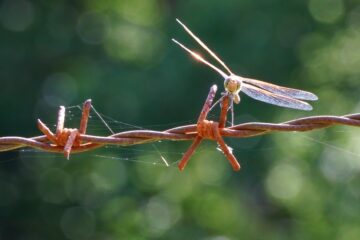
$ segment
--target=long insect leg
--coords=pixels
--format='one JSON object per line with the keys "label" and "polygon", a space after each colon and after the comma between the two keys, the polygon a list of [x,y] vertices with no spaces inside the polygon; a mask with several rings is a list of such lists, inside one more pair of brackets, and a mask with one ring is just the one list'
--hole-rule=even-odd
{"label": "long insect leg", "polygon": [[225,96],[226,98],[226,95],[224,95],[218,99],[211,107],[209,111],[209,112],[218,104],[222,101]]}
{"label": "long insect leg", "polygon": [[230,104],[231,116],[231,126],[234,126],[234,102],[233,97],[230,97],[230,102],[231,100]]}

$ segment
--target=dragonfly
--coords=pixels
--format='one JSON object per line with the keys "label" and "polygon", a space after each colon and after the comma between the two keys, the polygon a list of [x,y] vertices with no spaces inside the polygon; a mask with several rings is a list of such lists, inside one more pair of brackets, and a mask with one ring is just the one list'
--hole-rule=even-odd
{"label": "dragonfly", "polygon": [[201,56],[188,48],[183,44],[173,38],[172,41],[178,45],[192,56],[192,57],[206,65],[221,75],[224,79],[224,84],[225,92],[223,92],[223,97],[219,99],[213,106],[215,106],[224,97],[229,96],[231,100],[230,106],[232,119],[232,126],[234,121],[234,116],[233,103],[238,104],[240,103],[240,92],[244,93],[248,96],[254,99],[271,104],[283,107],[309,111],[313,109],[311,105],[301,100],[312,101],[318,100],[317,96],[311,92],[290,88],[280,86],[262,81],[244,77],[234,74],[230,69],[213,51],[182,22],[178,19],[175,19],[189,35],[207,52],[225,69],[226,73],[206,60]]}

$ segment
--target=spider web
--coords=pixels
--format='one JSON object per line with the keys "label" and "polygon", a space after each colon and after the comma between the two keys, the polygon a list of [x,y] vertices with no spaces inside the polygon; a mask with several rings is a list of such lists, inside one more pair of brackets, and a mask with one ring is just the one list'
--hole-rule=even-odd
{"label": "spider web", "polygon": [[[276,154],[271,154],[275,158],[284,157],[293,152],[281,152],[282,146],[273,142],[274,137],[276,142],[293,141],[298,141],[298,147],[304,149],[310,149],[311,145],[322,145],[323,151],[334,152],[335,155],[345,157],[347,159],[355,158],[360,160],[360,153],[358,148],[353,146],[360,142],[360,138],[353,134],[355,132],[347,127],[337,127],[333,129],[321,130],[316,132],[333,132],[345,139],[351,138],[350,142],[355,142],[351,147],[348,143],[337,141],[328,141],[332,137],[317,136],[312,133],[306,133],[296,132],[292,134],[286,133],[282,133],[283,138],[277,139],[277,134],[268,136],[264,136],[242,139],[225,139],[242,165],[255,161],[260,157],[276,152]],[[97,150],[88,153],[72,154],[70,160],[74,160],[85,154],[92,158],[107,159],[145,164],[161,167],[175,167],[183,155],[190,143],[188,142],[159,141],[159,142],[126,147],[114,145],[109,145]],[[141,127],[136,125],[117,120],[100,112],[94,106],[90,112],[88,124],[87,133],[92,135],[107,136],[119,132],[142,129],[162,130],[182,125],[195,123],[196,119],[165,124],[157,124],[145,125]],[[66,107],[66,112],[65,127],[72,128],[78,128],[82,113],[82,105],[77,105]],[[62,161],[64,158],[62,154],[47,153],[35,149],[27,148],[19,150],[21,158],[29,159],[38,158],[44,159],[51,158],[55,158]],[[209,150],[209,144],[202,144],[194,153],[199,154]],[[5,163],[16,159],[16,157],[1,159],[0,163]],[[56,129],[56,122],[54,121],[47,124],[50,128]],[[208,118],[216,119],[218,114],[212,112]],[[216,151],[216,146],[211,145],[212,151]],[[304,160],[300,157],[292,156],[300,160]]]}
{"label": "spider web", "polygon": [[[311,132],[304,133],[300,132],[294,132],[293,134],[285,133],[282,134],[286,139],[293,138],[301,144],[300,148],[307,149],[314,144],[322,146],[322,152],[331,151],[335,152],[334,154],[348,159],[355,158],[360,160],[360,154],[359,149],[355,147],[356,143],[360,141],[360,138],[353,134],[353,131],[349,130],[348,127],[340,126],[338,127],[319,131],[325,134],[325,136],[318,136]],[[278,145],[274,144],[270,141],[264,144],[258,144],[264,139],[273,139],[273,136],[262,136],[243,139],[231,139],[227,140],[228,144],[233,150],[235,154],[239,157],[240,161],[248,161],[255,160],[258,155],[263,155],[270,151],[272,152],[276,151],[278,153],[282,147]],[[176,151],[179,148],[175,146],[176,150],[171,151],[162,149],[161,151],[157,148],[158,144],[150,144],[151,148],[145,149],[141,146],[135,149],[129,150],[142,154],[151,154],[154,158],[159,160],[156,162],[151,162],[151,164],[156,165],[175,166],[178,163],[187,147],[182,152]],[[108,128],[109,127],[117,128],[117,132],[134,129],[154,129],[161,130],[185,124],[190,124],[196,122],[196,119],[188,121],[178,122],[174,122],[170,124],[165,124],[149,125],[145,127],[141,127],[131,124],[118,121],[95,110],[94,112],[97,114],[100,119],[99,124]],[[330,137],[326,136],[325,132],[331,132],[348,141],[345,145],[343,141],[329,141]],[[128,147],[109,146],[116,151],[120,150],[125,152]],[[209,119],[216,119],[218,115],[216,110],[209,114]],[[195,153],[200,153],[207,150],[207,147],[200,145],[200,147]],[[119,159],[116,152],[115,156],[101,155],[96,155],[99,157],[112,158]],[[349,146],[348,142],[356,142],[351,146]],[[128,161],[140,161],[133,158]],[[246,153],[246,158],[241,157]],[[180,142],[175,142],[176,146]],[[80,109],[79,104],[76,108]],[[158,142],[166,145],[167,143]],[[143,161],[141,162],[150,163],[147,161]],[[284,142],[283,138],[280,142]],[[230,123],[228,119],[228,126]],[[292,155],[291,151],[288,152]],[[173,160],[167,160],[168,158]]]}
{"label": "spider web", "polygon": [[[92,151],[83,153],[71,154],[70,161],[81,158],[81,155],[86,155],[92,158],[108,159],[145,164],[161,167],[175,167],[177,163],[181,158],[187,145],[183,147],[184,151],[179,151],[178,142],[169,142],[157,141],[159,142],[132,146],[107,145],[99,149]],[[94,107],[92,106],[89,117],[87,128],[87,133],[91,135],[104,136],[108,136],[118,132],[143,129],[156,129],[161,130],[181,125],[190,124],[196,120],[191,120],[171,123],[167,124],[156,124],[146,125],[142,127],[132,124],[117,120],[100,112]],[[65,122],[65,128],[78,128],[82,114],[82,106],[81,104],[66,107]],[[40,150],[29,148],[17,150],[20,154],[21,158],[26,159],[31,159],[40,158],[44,159],[49,158],[55,158],[60,160],[64,160],[63,154],[50,153],[44,152]],[[48,126],[53,130],[56,128],[56,120],[51,122],[46,121]],[[3,163],[14,160],[15,158],[0,161]]]}

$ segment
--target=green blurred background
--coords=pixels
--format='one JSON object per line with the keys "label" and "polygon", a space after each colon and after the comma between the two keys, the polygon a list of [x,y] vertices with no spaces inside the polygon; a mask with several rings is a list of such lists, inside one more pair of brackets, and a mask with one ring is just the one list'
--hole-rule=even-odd
{"label": "green blurred background", "polygon": [[[118,120],[146,128],[159,129],[195,122],[211,84],[217,84],[222,91],[222,79],[214,72],[190,58],[185,52],[173,44],[170,39],[174,37],[194,49],[200,49],[176,23],[175,18],[179,18],[204,40],[238,74],[282,85],[311,91],[319,96],[319,101],[313,103],[314,111],[305,112],[282,108],[255,101],[243,95],[241,104],[235,107],[236,123],[251,121],[280,122],[299,117],[322,114],[337,115],[359,112],[360,36],[360,0],[199,0],[195,1],[155,0],[80,0],[76,1],[54,0],[2,0],[0,4],[0,79],[1,136],[39,136],[35,119],[40,118],[54,128],[58,105],[75,106],[90,97],[98,111],[119,121],[108,120],[115,131],[132,129]],[[95,152],[73,155],[69,162],[59,155],[30,150],[0,153],[0,239],[205,239],[210,240],[249,239],[360,239],[360,171],[359,130],[351,127],[336,127],[307,133],[282,133],[248,139],[226,139],[242,165],[241,172],[233,172],[227,161],[212,142],[204,143],[190,161],[184,172],[179,172],[175,165],[191,142],[160,143],[128,149],[111,147]],[[89,133],[103,135],[109,134],[95,115],[90,121]],[[66,127],[77,127],[80,112],[75,108],[69,108]],[[165,168],[161,163],[159,152],[173,164]]]}

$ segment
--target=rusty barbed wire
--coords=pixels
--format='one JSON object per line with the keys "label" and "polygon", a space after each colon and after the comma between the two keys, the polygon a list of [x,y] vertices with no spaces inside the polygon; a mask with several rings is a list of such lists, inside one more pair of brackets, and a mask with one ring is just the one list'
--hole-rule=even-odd
{"label": "rusty barbed wire", "polygon": [[206,119],[217,90],[216,84],[211,88],[199,117],[197,124],[186,125],[177,127],[162,131],[144,130],[138,130],[126,131],[107,136],[96,136],[86,134],[87,124],[91,107],[91,99],[84,102],[81,120],[79,129],[72,129],[64,128],[65,114],[65,109],[62,105],[59,111],[56,132],[55,134],[38,118],[38,128],[45,135],[27,138],[18,136],[0,137],[0,152],[9,151],[25,147],[29,147],[49,152],[63,153],[68,160],[71,153],[78,153],[93,150],[106,145],[118,145],[125,146],[142,144],[154,142],[161,140],[183,141],[188,140],[193,140],[192,144],[184,155],[178,166],[180,170],[184,169],[193,152],[203,139],[215,140],[235,171],[240,170],[240,165],[232,153],[231,149],[225,143],[222,137],[230,137],[241,138],[257,136],[277,132],[300,131],[301,132],[324,128],[336,125],[344,125],[360,127],[360,113],[341,116],[315,116],[297,119],[280,123],[275,123],[253,122],[240,124],[229,127],[226,127],[226,120],[229,107],[229,97],[223,97],[221,103],[221,110],[219,121],[210,121]]}

